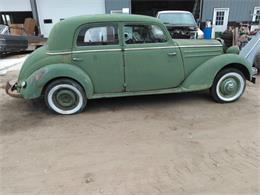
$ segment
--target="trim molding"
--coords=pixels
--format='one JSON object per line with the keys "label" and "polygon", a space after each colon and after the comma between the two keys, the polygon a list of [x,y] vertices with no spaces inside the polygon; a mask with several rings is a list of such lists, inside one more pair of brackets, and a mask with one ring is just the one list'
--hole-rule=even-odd
{"label": "trim molding", "polygon": [[123,50],[125,51],[131,51],[144,50],[148,50],[163,49],[178,48],[178,46],[167,46],[163,47],[149,47],[135,48],[127,48]]}
{"label": "trim molding", "polygon": [[97,50],[83,50],[77,51],[61,52],[48,52],[45,54],[52,55],[62,55],[71,54],[82,53],[86,53],[101,52],[107,52],[118,51],[122,51],[122,49],[101,49]]}
{"label": "trim molding", "polygon": [[200,48],[213,47],[224,47],[221,45],[187,45],[185,46],[178,46],[181,48],[199,48],[202,47]]}
{"label": "trim molding", "polygon": [[222,45],[186,45],[184,46],[174,46],[156,47],[147,47],[135,48],[117,49],[107,49],[89,50],[72,51],[62,52],[48,52],[45,54],[50,55],[64,55],[69,54],[86,53],[101,52],[105,52],[122,51],[131,51],[148,50],[163,49],[186,48],[199,48],[216,47],[222,47]]}

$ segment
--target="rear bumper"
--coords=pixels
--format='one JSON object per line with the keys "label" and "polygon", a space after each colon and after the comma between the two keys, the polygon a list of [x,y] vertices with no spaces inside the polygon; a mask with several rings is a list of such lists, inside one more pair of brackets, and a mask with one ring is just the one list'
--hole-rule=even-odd
{"label": "rear bumper", "polygon": [[17,82],[12,81],[8,81],[6,84],[5,88],[6,94],[7,94],[12,97],[19,98],[21,98],[22,97],[20,93],[18,93],[17,88]]}

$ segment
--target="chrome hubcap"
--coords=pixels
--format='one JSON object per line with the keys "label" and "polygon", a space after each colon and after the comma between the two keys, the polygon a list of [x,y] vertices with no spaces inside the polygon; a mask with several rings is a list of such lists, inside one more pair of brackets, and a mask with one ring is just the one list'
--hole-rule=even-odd
{"label": "chrome hubcap", "polygon": [[233,78],[229,78],[227,79],[222,82],[220,87],[221,87],[220,91],[225,95],[234,95],[239,89],[239,81],[237,81]]}
{"label": "chrome hubcap", "polygon": [[224,75],[218,82],[216,90],[217,90],[217,94],[221,100],[226,101],[233,101],[240,97],[242,94],[245,86],[245,82],[242,76],[239,74],[235,72],[231,72]]}

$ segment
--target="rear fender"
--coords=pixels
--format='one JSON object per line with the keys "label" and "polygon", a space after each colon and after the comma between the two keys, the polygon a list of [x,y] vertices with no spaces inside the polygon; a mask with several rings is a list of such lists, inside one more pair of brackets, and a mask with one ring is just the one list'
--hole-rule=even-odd
{"label": "rear fender", "polygon": [[231,65],[237,65],[238,69],[242,66],[247,72],[249,76],[247,79],[251,81],[252,77],[252,68],[250,64],[244,59],[240,56],[235,54],[222,54],[224,55],[217,56],[207,61],[194,70],[184,81],[181,86],[182,87],[184,91],[192,91],[208,89],[212,86],[214,79],[219,71],[226,67],[230,66]]}
{"label": "rear fender", "polygon": [[[60,78],[67,78],[72,79],[79,83],[82,86],[86,93],[87,98],[89,98],[93,96],[94,91],[92,83],[90,77],[84,72],[79,68],[73,65],[65,64],[53,64],[42,68],[36,71],[32,74],[26,79],[26,87],[21,89],[20,90],[21,95],[26,99],[33,99],[37,98],[41,96],[45,86],[51,81]],[[21,82],[23,81],[18,81]]]}

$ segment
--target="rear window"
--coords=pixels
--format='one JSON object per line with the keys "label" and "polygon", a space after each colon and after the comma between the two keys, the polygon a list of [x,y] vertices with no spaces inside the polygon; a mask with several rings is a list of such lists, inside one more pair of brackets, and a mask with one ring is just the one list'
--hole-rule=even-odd
{"label": "rear window", "polygon": [[85,26],[80,29],[77,39],[77,46],[88,46],[107,45],[115,45],[119,43],[118,36],[118,30],[117,26],[113,25],[99,25],[95,26],[91,25],[93,26]]}

